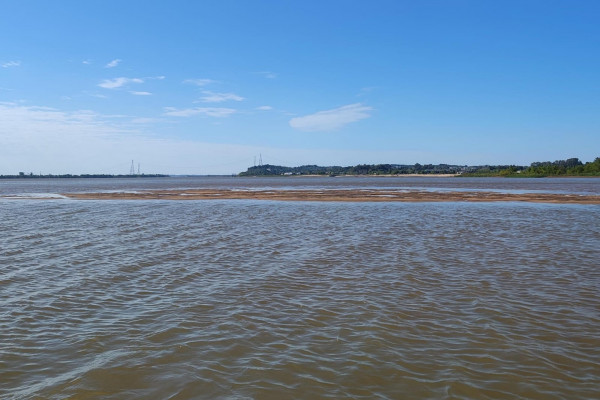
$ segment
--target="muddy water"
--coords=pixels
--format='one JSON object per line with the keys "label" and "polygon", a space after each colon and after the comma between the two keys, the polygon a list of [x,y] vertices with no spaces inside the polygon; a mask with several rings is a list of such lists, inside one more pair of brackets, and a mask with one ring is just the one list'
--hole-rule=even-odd
{"label": "muddy water", "polygon": [[[173,201],[12,200],[0,200],[0,399],[185,399],[208,398],[269,399],[302,398],[451,398],[598,399],[600,379],[600,206],[508,203],[317,203],[239,200]],[[133,184],[121,181],[44,183],[0,183],[3,193],[61,193],[65,185],[115,191]],[[598,184],[533,181],[533,188],[520,181],[521,187],[497,187],[504,190],[551,190],[594,193]],[[451,183],[412,182],[413,186],[443,188]],[[480,182],[465,186],[468,190],[488,189],[493,183]],[[244,183],[265,188],[275,181]],[[148,181],[137,186],[168,185],[164,182]],[[390,179],[362,186],[390,185]],[[212,180],[207,185],[229,185]]]}

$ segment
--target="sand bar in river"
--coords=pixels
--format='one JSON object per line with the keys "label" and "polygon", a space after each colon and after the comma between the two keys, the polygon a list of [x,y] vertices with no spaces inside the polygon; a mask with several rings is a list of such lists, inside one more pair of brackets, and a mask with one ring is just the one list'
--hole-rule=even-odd
{"label": "sand bar in river", "polygon": [[205,200],[224,199],[243,199],[289,201],[315,201],[370,202],[501,202],[512,201],[546,203],[600,204],[600,195],[559,194],[555,193],[509,193],[482,191],[434,191],[412,190],[358,189],[343,190],[337,189],[309,190],[239,190],[217,189],[188,189],[184,190],[158,190],[133,192],[102,192],[80,193],[62,193],[65,197],[73,199],[104,200]]}

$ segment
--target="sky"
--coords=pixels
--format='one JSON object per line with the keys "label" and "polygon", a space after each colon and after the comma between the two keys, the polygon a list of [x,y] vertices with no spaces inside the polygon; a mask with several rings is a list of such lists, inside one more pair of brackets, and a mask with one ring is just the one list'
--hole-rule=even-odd
{"label": "sky", "polygon": [[463,165],[504,164],[528,165],[533,162],[577,157],[586,163],[600,155],[600,1],[557,0],[415,0],[411,1],[301,0],[114,1],[110,0],[1,0],[0,5],[0,174],[129,173],[131,163],[143,173],[190,174],[230,174],[240,172],[257,163],[293,166],[310,164],[327,165],[443,163]]}

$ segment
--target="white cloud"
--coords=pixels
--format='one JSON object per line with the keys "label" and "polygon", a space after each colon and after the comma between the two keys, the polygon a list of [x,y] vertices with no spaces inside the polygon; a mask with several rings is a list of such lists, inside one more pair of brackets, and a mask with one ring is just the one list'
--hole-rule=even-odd
{"label": "white cloud", "polygon": [[122,60],[120,59],[115,59],[105,65],[105,68],[113,68],[117,66]]}
{"label": "white cloud", "polygon": [[360,103],[356,103],[329,110],[321,111],[310,115],[292,118],[289,123],[292,128],[305,131],[331,131],[336,130],[350,123],[355,122],[370,117],[369,111],[371,111],[372,107],[365,106]]}
{"label": "white cloud", "polygon": [[266,105],[262,106],[260,106],[255,109],[263,111],[268,111],[273,109],[273,107]]}
{"label": "white cloud", "polygon": [[17,67],[21,65],[21,62],[19,61],[9,61],[1,64],[2,67],[4,68]]}
{"label": "white cloud", "polygon": [[145,80],[138,78],[134,78],[118,77],[120,78],[107,79],[98,84],[98,86],[104,88],[108,89],[112,89],[119,88],[126,85],[130,83],[143,83]]}
{"label": "white cloud", "polygon": [[196,115],[201,115],[220,118],[229,116],[237,111],[237,110],[229,108],[207,107],[203,107],[183,109],[178,109],[171,107],[166,107],[164,115],[170,116],[183,117],[188,117]]}
{"label": "white cloud", "polygon": [[190,84],[202,87],[213,83],[215,83],[217,82],[211,79],[187,79],[183,81],[183,83]]}
{"label": "white cloud", "polygon": [[88,59],[84,60],[81,62],[86,65],[88,65],[92,64],[92,61]]}
{"label": "white cloud", "polygon": [[152,95],[152,93],[145,91],[130,91],[131,94],[141,96],[148,96]]}
{"label": "white cloud", "polygon": [[216,93],[208,91],[203,91],[204,96],[200,98],[202,102],[213,103],[218,103],[228,101],[230,100],[235,101],[241,101],[245,99],[240,96],[233,93]]}

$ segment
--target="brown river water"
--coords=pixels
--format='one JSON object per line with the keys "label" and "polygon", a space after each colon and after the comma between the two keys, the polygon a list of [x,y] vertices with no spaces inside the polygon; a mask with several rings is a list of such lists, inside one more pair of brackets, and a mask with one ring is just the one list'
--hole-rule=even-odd
{"label": "brown river water", "polygon": [[240,189],[389,188],[594,194],[600,193],[599,179],[347,178],[168,178],[160,179],[28,180],[0,181],[0,399],[600,399],[600,205],[517,203],[470,203],[290,202],[247,200],[76,200],[60,198],[59,193],[73,192],[203,188]]}

